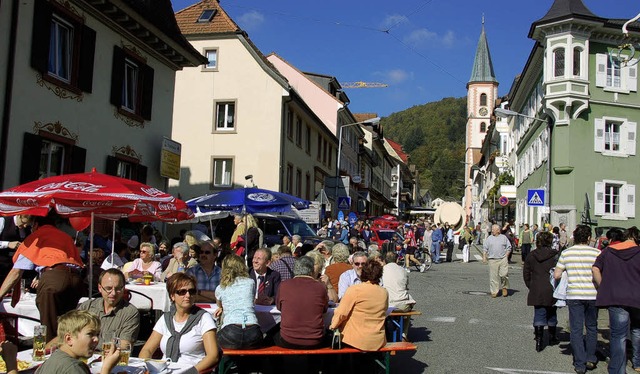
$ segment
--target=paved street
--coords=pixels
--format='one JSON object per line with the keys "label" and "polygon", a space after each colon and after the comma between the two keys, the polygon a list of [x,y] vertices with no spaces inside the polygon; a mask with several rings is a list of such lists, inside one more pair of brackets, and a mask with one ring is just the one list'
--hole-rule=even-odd
{"label": "paved street", "polygon": [[[526,305],[527,290],[522,279],[522,267],[519,262],[510,266],[510,288],[508,297],[492,299],[488,293],[488,266],[477,260],[466,264],[455,258],[453,263],[435,265],[425,273],[412,272],[410,276],[410,292],[418,302],[416,309],[422,311],[424,315],[416,317],[408,338],[419,346],[415,354],[399,354],[393,358],[393,373],[545,373],[549,374],[574,373],[569,343],[568,324],[568,310],[564,308],[558,311],[560,345],[548,346],[540,353],[535,352],[532,323],[533,309]],[[606,311],[601,311],[599,322],[599,351],[604,353],[608,344],[601,334],[608,334],[608,319]],[[592,373],[606,373],[606,362],[600,362]],[[519,259],[519,253],[512,258]]]}

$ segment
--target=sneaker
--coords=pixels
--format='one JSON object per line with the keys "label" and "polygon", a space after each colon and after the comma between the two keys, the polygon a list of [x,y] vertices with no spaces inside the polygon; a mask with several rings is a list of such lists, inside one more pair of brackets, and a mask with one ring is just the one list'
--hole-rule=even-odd
{"label": "sneaker", "polygon": [[502,291],[502,295],[503,297],[507,297],[508,296],[508,292],[507,288],[503,288]]}
{"label": "sneaker", "polygon": [[426,269],[426,264],[422,264],[420,267],[420,272],[423,273]]}
{"label": "sneaker", "polygon": [[405,268],[405,270],[408,274],[409,273],[412,271],[408,268]]}

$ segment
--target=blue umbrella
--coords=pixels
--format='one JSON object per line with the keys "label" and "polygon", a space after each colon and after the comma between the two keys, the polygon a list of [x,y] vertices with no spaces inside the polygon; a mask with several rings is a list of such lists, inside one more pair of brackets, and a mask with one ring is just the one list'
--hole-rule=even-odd
{"label": "blue umbrella", "polygon": [[186,202],[187,206],[198,216],[207,215],[215,212],[240,213],[284,213],[292,210],[292,206],[298,209],[306,209],[309,205],[309,201],[288,194],[257,188],[239,188],[237,189],[227,190],[212,194],[198,197],[191,199]]}

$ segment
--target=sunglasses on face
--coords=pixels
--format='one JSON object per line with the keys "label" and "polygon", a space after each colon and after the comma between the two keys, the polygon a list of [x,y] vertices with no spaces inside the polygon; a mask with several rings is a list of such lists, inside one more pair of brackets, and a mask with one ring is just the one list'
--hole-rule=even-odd
{"label": "sunglasses on face", "polygon": [[140,253],[149,253],[149,252],[145,250],[141,250]]}
{"label": "sunglasses on face", "polygon": [[178,290],[175,292],[177,295],[182,296],[186,295],[187,291],[190,295],[190,296],[194,296],[196,294],[197,290],[195,288],[192,288],[188,289],[182,289]]}
{"label": "sunglasses on face", "polygon": [[363,266],[367,263],[365,262],[354,262],[353,264],[356,266]]}

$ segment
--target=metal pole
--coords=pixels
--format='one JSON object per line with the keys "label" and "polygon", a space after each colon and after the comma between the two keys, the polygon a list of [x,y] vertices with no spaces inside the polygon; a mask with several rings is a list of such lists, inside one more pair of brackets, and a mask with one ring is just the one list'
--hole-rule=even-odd
{"label": "metal pole", "polygon": [[335,196],[334,204],[336,205],[336,209],[337,209],[338,199],[338,181],[340,177],[341,152],[342,148],[342,131],[345,126],[346,125],[344,125],[340,127],[339,132],[339,141],[338,150],[337,161],[336,172],[335,185],[335,189],[334,198]]}

